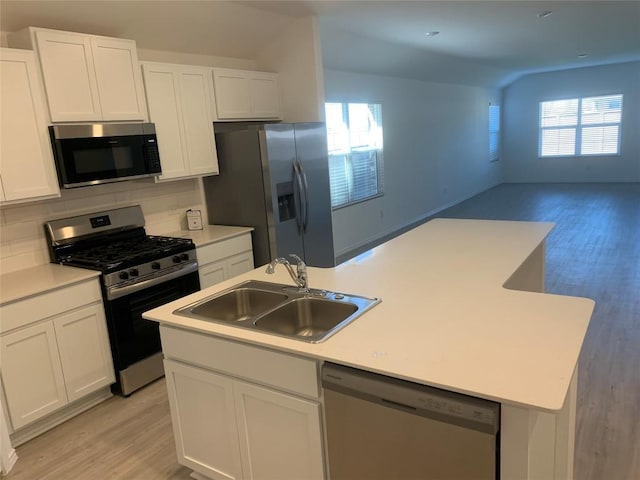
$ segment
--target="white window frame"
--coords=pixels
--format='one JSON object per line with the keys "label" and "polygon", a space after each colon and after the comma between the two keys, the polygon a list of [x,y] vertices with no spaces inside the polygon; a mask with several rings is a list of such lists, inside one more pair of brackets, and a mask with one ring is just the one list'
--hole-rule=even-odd
{"label": "white window frame", "polygon": [[[364,102],[326,102],[327,118],[328,151],[330,174],[332,210],[336,210],[379,197],[383,195],[383,157],[382,134],[382,108],[380,103]],[[364,143],[360,143],[358,132],[350,128],[349,105],[363,105],[374,106],[377,113],[374,123],[379,130],[379,135],[374,135],[375,140],[367,139],[368,135],[373,130],[363,131],[365,138]],[[370,193],[357,190],[357,169],[366,168],[375,168],[375,187]],[[340,107],[342,124],[346,125],[346,129],[332,129],[328,107],[337,108]],[[354,161],[357,157],[359,162]]]}
{"label": "white window frame", "polygon": [[[538,158],[569,157],[620,156],[621,147],[623,100],[623,94],[604,95],[544,101],[539,103],[539,123]],[[586,118],[589,114],[585,109],[585,104],[588,105],[592,99],[596,101],[610,99],[620,100],[620,113],[610,112],[610,117],[616,117],[608,120],[604,119],[600,122],[591,122]],[[586,131],[594,129],[602,129],[602,135],[606,135],[606,130],[615,130],[615,151],[597,151],[593,152],[583,151],[588,143],[585,139]],[[545,119],[550,117],[543,117],[543,111],[546,104],[552,104],[558,102],[567,102],[573,109],[566,112],[564,121],[558,119],[557,123],[552,125],[544,125]],[[543,154],[543,140],[548,133],[555,134],[559,137],[564,136],[573,143],[573,148],[560,152]],[[562,146],[560,137],[557,141],[558,151]]]}

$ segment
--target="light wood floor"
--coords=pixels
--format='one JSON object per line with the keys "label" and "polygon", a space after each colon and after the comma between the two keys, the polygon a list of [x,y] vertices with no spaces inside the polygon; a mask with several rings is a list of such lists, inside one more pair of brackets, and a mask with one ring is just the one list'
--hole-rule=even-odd
{"label": "light wood floor", "polygon": [[19,460],[5,479],[12,480],[181,480],[189,479],[190,470],[180,466],[177,462],[171,424],[167,393],[163,378],[125,398],[115,396],[84,413],[16,448]]}
{"label": "light wood floor", "polygon": [[[442,217],[540,221],[550,221],[558,223],[547,242],[547,292],[589,297],[597,302],[580,361],[575,480],[640,480],[640,184],[503,184],[437,215]],[[115,397],[18,448],[19,461],[6,479],[13,480],[187,479],[190,471],[177,465],[164,382],[158,381],[126,399]]]}

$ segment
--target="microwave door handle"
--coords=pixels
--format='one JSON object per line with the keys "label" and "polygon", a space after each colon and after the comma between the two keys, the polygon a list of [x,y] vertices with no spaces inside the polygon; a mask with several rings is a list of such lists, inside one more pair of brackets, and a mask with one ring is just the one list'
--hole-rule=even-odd
{"label": "microwave door handle", "polygon": [[302,230],[305,234],[308,226],[309,208],[308,184],[307,177],[301,162],[298,161],[298,166],[301,177],[302,177],[303,193],[304,211],[302,225]]}

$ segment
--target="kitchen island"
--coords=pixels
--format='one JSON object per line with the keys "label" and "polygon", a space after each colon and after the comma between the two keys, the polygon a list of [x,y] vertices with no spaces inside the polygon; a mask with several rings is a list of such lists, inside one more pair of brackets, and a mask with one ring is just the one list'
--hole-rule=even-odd
{"label": "kitchen island", "polygon": [[[175,315],[172,311],[249,279],[286,283],[292,283],[284,268],[269,276],[262,267],[144,314],[148,318],[160,322],[166,359],[180,363],[228,375],[224,379],[252,380],[251,389],[255,385],[275,387],[275,392],[292,392],[320,421],[315,448],[322,448],[322,394],[317,377],[318,367],[328,361],[501,403],[501,479],[572,478],[577,367],[578,357],[595,302],[587,299],[544,294],[544,241],[554,225],[543,223],[435,219],[332,269],[309,268],[310,287],[380,298],[381,303],[322,343],[313,344],[250,330]],[[230,451],[226,469],[200,468],[202,462],[187,454],[190,442],[181,417],[173,410],[177,396],[172,403],[173,428],[180,427],[176,439],[180,462],[209,477],[231,478],[243,475],[216,475],[224,470],[239,472],[255,471],[248,441],[240,441],[240,452]],[[247,416],[236,401],[238,424],[227,427],[235,431],[247,431]],[[234,384],[227,387],[227,394],[247,388]],[[168,372],[169,390],[177,388]]]}

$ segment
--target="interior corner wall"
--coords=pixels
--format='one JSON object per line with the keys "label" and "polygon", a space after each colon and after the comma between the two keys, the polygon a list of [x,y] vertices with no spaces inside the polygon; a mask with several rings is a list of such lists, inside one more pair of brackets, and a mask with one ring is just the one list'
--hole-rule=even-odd
{"label": "interior corner wall", "polygon": [[[640,182],[640,61],[618,64],[528,75],[517,80],[503,90],[502,125],[502,152],[504,181],[516,183],[527,182]],[[564,157],[538,158],[539,114],[540,101],[605,95],[623,93],[623,111],[620,155],[610,156]]]}
{"label": "interior corner wall", "polygon": [[384,154],[384,195],[367,201],[333,211],[334,244],[337,257],[348,253],[422,220],[440,210],[501,183],[501,162],[489,162],[488,113],[489,103],[500,103],[500,91],[487,88],[435,83],[326,69],[323,74],[327,102],[369,102],[382,104]]}
{"label": "interior corner wall", "polygon": [[270,71],[278,72],[283,110],[283,120],[287,122],[307,122],[324,121],[324,91],[322,71],[322,59],[320,43],[318,35],[317,19],[313,17],[302,17],[292,22],[281,34],[278,38],[263,48],[257,56],[258,67]]}

